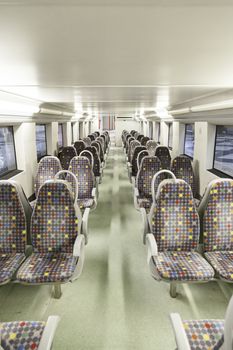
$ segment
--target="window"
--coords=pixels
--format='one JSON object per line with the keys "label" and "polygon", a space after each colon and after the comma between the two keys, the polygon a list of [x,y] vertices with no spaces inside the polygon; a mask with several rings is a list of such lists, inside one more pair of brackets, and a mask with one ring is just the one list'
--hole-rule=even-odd
{"label": "window", "polygon": [[73,145],[74,142],[74,123],[71,123],[71,141]]}
{"label": "window", "polygon": [[233,126],[216,126],[216,133],[215,144],[214,157],[213,168],[226,174],[230,176],[233,176],[233,164],[232,160],[233,154]]}
{"label": "window", "polygon": [[10,172],[17,169],[16,158],[15,151],[14,138],[13,127],[9,126],[10,127],[0,127],[0,176],[1,176],[5,175]]}
{"label": "window", "polygon": [[168,125],[168,147],[172,149],[173,143],[173,125],[174,124],[170,123]]}
{"label": "window", "polygon": [[156,123],[156,129],[157,139],[155,141],[159,143],[160,143],[160,123]]}
{"label": "window", "polygon": [[153,122],[149,122],[149,138],[152,139],[153,139]]}
{"label": "window", "polygon": [[60,150],[63,146],[63,124],[59,123],[58,126],[58,146]]}
{"label": "window", "polygon": [[42,124],[37,124],[36,127],[36,141],[37,155],[37,159],[38,161],[44,156],[47,154],[47,150],[46,133],[46,125]]}
{"label": "window", "polygon": [[184,147],[184,154],[190,157],[191,158],[193,158],[194,150],[194,140],[195,136],[194,131],[194,124],[186,124],[185,126],[185,130]]}

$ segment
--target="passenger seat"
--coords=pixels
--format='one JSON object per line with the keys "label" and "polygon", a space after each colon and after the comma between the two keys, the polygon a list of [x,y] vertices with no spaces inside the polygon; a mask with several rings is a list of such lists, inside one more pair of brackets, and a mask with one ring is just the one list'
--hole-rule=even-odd
{"label": "passenger seat", "polygon": [[228,283],[233,283],[233,180],[229,179],[215,179],[208,186],[199,208],[198,210],[201,218],[203,218],[203,236],[204,256],[213,267],[216,273],[216,277]]}
{"label": "passenger seat", "polygon": [[158,281],[164,281],[170,283],[170,295],[176,298],[176,289],[177,283],[198,282],[207,282],[214,279],[214,270],[207,262],[197,251],[200,231],[199,218],[190,186],[183,180],[173,178],[162,181],[158,188],[156,198],[153,198],[153,202],[149,216],[149,225],[151,233],[146,235],[146,240],[148,247],[148,262],[152,276]]}
{"label": "passenger seat", "polygon": [[62,168],[62,169],[67,170],[69,166],[69,164],[72,158],[77,155],[76,149],[72,146],[67,146],[63,148],[60,154],[60,160]]}
{"label": "passenger seat", "polygon": [[169,148],[165,146],[157,146],[157,147],[155,151],[155,156],[156,156],[160,159],[163,170],[164,169],[170,170],[171,164],[171,158]]}

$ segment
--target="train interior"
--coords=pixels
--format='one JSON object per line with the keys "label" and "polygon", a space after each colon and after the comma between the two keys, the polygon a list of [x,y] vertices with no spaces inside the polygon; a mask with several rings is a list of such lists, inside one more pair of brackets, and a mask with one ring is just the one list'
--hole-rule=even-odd
{"label": "train interior", "polygon": [[0,349],[109,350],[202,350],[233,349],[233,134],[232,25],[233,3],[228,0],[84,0],[0,0]]}

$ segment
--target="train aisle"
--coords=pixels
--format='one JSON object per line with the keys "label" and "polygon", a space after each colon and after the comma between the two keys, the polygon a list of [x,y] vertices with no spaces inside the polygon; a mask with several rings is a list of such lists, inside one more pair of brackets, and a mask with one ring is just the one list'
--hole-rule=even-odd
{"label": "train aisle", "polygon": [[[56,333],[54,345],[54,350],[88,350],[92,349],[115,350],[164,350],[175,349],[175,344],[168,313],[176,311],[181,313],[183,318],[222,318],[228,301],[218,284],[214,282],[206,284],[185,285],[180,287],[178,296],[175,300],[170,297],[168,284],[155,282],[150,276],[146,261],[146,247],[142,244],[141,221],[140,213],[136,211],[133,205],[132,187],[128,179],[124,154],[121,148],[112,146],[107,161],[107,165],[104,171],[103,183],[99,187],[100,196],[97,209],[91,213],[90,218],[89,237],[83,273],[80,278],[72,284],[67,284],[62,287],[63,294],[60,300],[52,299],[51,294],[51,288],[47,286],[25,286],[14,284],[9,284],[0,288],[0,317],[1,321],[28,319],[46,319],[49,315],[56,314],[62,317]],[[227,286],[225,292],[232,291],[231,287]]]}

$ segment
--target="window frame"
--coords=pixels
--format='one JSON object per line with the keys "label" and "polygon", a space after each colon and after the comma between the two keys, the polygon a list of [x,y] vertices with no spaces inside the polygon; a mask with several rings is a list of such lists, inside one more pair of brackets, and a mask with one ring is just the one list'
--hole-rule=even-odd
{"label": "window frame", "polygon": [[[63,123],[58,123],[58,147],[59,151],[63,149],[62,148],[64,147],[64,132]],[[62,134],[61,132],[62,136],[62,145],[59,145],[59,126],[61,126]]]}
{"label": "window frame", "polygon": [[186,123],[185,125],[184,140],[183,150],[183,154],[188,157],[192,160],[194,159],[194,147],[193,149],[193,156],[191,156],[185,153],[185,149],[186,137],[186,130],[188,125],[193,125],[194,135],[194,145],[195,147],[195,123]]}
{"label": "window frame", "polygon": [[223,178],[227,177],[232,179],[233,177],[233,175],[230,175],[214,167],[215,157],[216,146],[217,136],[217,131],[218,127],[228,127],[232,125],[216,125],[215,133],[215,137],[213,153],[213,158],[212,169],[210,169],[208,170],[219,177]]}
{"label": "window frame", "polygon": [[[44,126],[45,134],[45,140],[46,150],[45,154],[39,157],[38,158],[38,153],[37,156],[37,161],[39,162],[43,157],[47,155],[48,150],[47,139],[47,129],[46,124],[42,124],[40,123],[35,125],[37,126],[35,127],[40,126]],[[36,150],[37,148],[37,141],[36,143]]]}
{"label": "window frame", "polygon": [[173,148],[173,139],[172,141],[172,145],[171,147],[169,143],[171,134],[171,128],[173,128],[173,123],[171,122],[169,123],[168,124],[168,147],[171,151]]}
{"label": "window frame", "polygon": [[10,128],[11,130],[13,142],[14,158],[15,162],[15,168],[8,171],[4,173],[0,174],[0,178],[1,180],[6,179],[8,179],[17,174],[21,172],[22,171],[18,170],[17,158],[16,151],[15,141],[14,128],[12,125],[7,125],[5,126],[0,126],[0,128]]}
{"label": "window frame", "polygon": [[156,142],[159,144],[160,144],[161,130],[161,126],[160,122],[157,122],[158,129],[157,130],[157,138]]}

